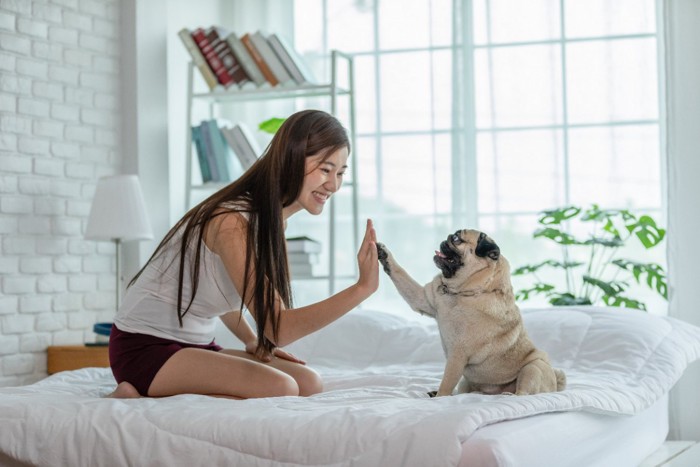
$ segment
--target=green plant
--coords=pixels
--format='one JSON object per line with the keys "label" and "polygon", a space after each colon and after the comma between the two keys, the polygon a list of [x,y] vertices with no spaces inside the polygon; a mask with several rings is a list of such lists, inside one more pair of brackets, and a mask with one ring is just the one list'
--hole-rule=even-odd
{"label": "green plant", "polygon": [[261,131],[274,135],[286,119],[284,118],[273,117],[260,123],[258,127]]}
{"label": "green plant", "polygon": [[[624,307],[646,310],[646,305],[628,295],[630,282],[620,275],[631,277],[639,284],[645,284],[667,300],[667,284],[664,270],[660,265],[653,263],[644,263],[616,257],[620,250],[629,240],[637,239],[646,250],[655,247],[664,239],[666,231],[658,226],[649,215],[636,216],[627,210],[603,210],[594,204],[588,209],[572,206],[542,212],[538,222],[542,226],[533,233],[533,238],[547,239],[562,246],[562,261],[547,260],[538,264],[522,266],[513,271],[514,276],[532,275],[535,279],[534,286],[517,291],[516,300],[527,300],[538,293],[545,296],[553,306],[605,304],[609,306]],[[565,274],[566,290],[562,291],[538,278],[538,272],[544,268],[553,268],[561,270]],[[588,239],[578,239],[570,232],[574,222],[580,222],[590,227]],[[587,249],[586,262],[572,261],[573,249]]]}

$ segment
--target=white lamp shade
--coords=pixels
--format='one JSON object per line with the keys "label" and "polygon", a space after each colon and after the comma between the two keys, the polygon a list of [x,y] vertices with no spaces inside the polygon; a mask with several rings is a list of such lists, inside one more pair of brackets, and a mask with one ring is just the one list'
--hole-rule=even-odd
{"label": "white lamp shade", "polygon": [[149,220],[146,213],[145,204],[137,175],[117,175],[105,177],[99,179],[89,216],[85,234],[85,239],[98,240],[123,240],[121,241],[151,239],[153,236]]}

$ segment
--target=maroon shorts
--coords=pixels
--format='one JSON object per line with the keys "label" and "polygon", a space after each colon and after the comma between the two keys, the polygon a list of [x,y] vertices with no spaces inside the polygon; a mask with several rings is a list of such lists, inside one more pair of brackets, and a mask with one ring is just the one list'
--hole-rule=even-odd
{"label": "maroon shorts", "polygon": [[126,381],[132,384],[142,396],[147,396],[149,387],[157,373],[169,358],[178,351],[184,348],[197,348],[215,351],[219,351],[223,349],[213,341],[209,344],[200,345],[180,342],[143,334],[125,332],[120,330],[113,324],[110,332],[109,351],[110,365],[117,383]]}

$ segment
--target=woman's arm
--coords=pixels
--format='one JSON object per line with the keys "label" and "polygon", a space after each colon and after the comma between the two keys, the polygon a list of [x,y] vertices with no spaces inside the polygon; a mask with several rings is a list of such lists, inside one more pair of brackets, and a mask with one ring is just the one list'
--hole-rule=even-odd
{"label": "woman's arm", "polygon": [[[280,322],[278,341],[273,340],[271,325],[268,321],[264,335],[277,346],[285,346],[328,325],[354,308],[378,289],[378,262],[376,246],[376,235],[372,223],[368,220],[365,235],[357,256],[360,276],[355,284],[320,302],[294,309],[285,309],[279,300],[275,312],[279,314]],[[211,222],[206,241],[209,248],[220,256],[238,292],[243,290],[247,236],[245,219],[240,214],[232,213],[222,215],[215,218],[218,222]],[[255,317],[252,301],[253,280],[250,280],[246,306],[251,310],[251,314]]]}

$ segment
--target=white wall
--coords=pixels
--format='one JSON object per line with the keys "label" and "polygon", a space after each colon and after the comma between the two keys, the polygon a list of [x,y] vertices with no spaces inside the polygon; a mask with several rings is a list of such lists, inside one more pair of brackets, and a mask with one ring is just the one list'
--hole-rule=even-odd
{"label": "white wall", "polygon": [[101,176],[118,173],[121,169],[119,76],[119,0],[89,1],[68,0],[40,1],[0,1],[0,386],[27,384],[46,376],[46,346],[53,344],[79,343],[92,338],[92,323],[112,319],[114,305],[114,246],[110,243],[85,241],[83,235],[97,179]]}
{"label": "white wall", "polygon": [[[666,58],[667,108],[668,200],[669,204],[668,245],[670,300],[670,315],[700,326],[700,307],[697,293],[699,280],[700,250],[698,243],[700,228],[700,27],[700,3],[696,0],[667,0],[666,5]],[[694,362],[672,392],[671,405],[672,420],[670,438],[675,439],[700,440],[700,362]]]}

